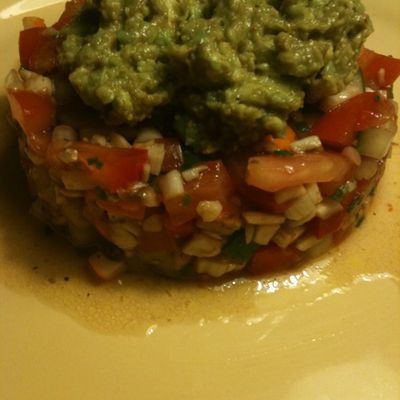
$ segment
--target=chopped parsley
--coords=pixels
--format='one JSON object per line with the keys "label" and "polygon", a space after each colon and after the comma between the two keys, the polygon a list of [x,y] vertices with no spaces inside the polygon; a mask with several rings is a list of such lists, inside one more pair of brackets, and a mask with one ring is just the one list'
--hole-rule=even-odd
{"label": "chopped parsley", "polygon": [[347,182],[339,187],[330,197],[333,200],[339,202],[348,194],[355,190],[357,186],[356,185],[353,181],[347,181]]}
{"label": "chopped parsley", "polygon": [[275,150],[274,153],[275,155],[284,156],[284,157],[293,155],[293,153],[289,151],[285,150]]}
{"label": "chopped parsley", "polygon": [[87,159],[88,165],[93,166],[94,166],[98,169],[101,169],[104,165],[104,164],[99,158],[95,157],[92,157]]}
{"label": "chopped parsley", "polygon": [[95,188],[97,198],[101,200],[107,200],[108,197],[106,192],[101,187],[97,186]]}
{"label": "chopped parsley", "polygon": [[346,212],[350,213],[358,206],[360,205],[364,197],[364,196],[360,194],[361,195],[357,195],[352,201],[347,208]]}
{"label": "chopped parsley", "polygon": [[381,96],[380,95],[376,95],[374,98],[375,102],[380,102],[381,100]]}
{"label": "chopped parsley", "polygon": [[293,123],[293,127],[297,134],[298,133],[308,133],[311,129],[311,125],[308,123],[304,121],[297,121]]}
{"label": "chopped parsley", "polygon": [[181,201],[181,204],[185,207],[189,206],[192,203],[192,199],[190,195],[186,194],[185,193]]}
{"label": "chopped parsley", "polygon": [[242,263],[247,263],[255,252],[261,247],[255,242],[246,243],[245,237],[245,233],[244,228],[240,230],[235,232],[230,238],[227,244],[223,247],[222,251],[222,255],[234,261]]}

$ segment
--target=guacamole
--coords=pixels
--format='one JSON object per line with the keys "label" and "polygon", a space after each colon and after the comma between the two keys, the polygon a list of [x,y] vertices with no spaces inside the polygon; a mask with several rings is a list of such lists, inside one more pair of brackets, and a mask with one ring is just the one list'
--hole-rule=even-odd
{"label": "guacamole", "polygon": [[158,116],[165,119],[186,144],[199,151],[210,152],[253,145],[268,132],[278,136],[284,131],[289,115],[303,106],[305,102],[315,102],[322,98],[340,91],[353,77],[357,70],[357,58],[361,45],[373,28],[360,0],[88,0],[75,24],[85,25],[85,13],[90,16],[91,30],[68,27],[59,54],[60,64],[69,76],[70,81],[84,102],[102,113],[107,123],[136,125]]}

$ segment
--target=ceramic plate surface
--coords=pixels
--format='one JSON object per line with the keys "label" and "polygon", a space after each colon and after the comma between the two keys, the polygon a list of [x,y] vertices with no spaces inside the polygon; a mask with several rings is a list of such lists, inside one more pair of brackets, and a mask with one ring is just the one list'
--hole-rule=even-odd
{"label": "ceramic plate surface", "polygon": [[[400,151],[397,137],[392,156],[366,221],[345,243],[321,259],[288,273],[254,280],[240,279],[217,285],[158,280],[130,275],[115,282],[99,285],[85,269],[85,259],[60,238],[49,234],[28,214],[29,202],[17,156],[16,141],[5,120],[7,106],[1,87],[0,159],[0,398],[5,400],[138,399],[227,399],[340,400],[400,400]],[[17,65],[17,44],[23,14],[42,16],[51,24],[63,7],[57,1],[27,0],[17,2],[0,0],[0,76],[2,80],[10,68]],[[367,46],[383,53],[400,57],[400,2],[390,0],[367,0],[366,5],[374,23],[375,31]],[[400,101],[399,84],[395,95]]]}

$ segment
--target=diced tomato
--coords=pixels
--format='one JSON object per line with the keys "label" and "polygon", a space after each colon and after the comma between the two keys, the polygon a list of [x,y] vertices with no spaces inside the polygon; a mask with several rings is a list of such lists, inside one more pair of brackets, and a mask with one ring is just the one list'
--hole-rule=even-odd
{"label": "diced tomato", "polygon": [[276,138],[271,135],[266,136],[266,141],[272,144],[276,147],[277,150],[289,150],[290,148],[290,144],[296,140],[296,134],[292,128],[288,126],[284,137],[280,138]]}
{"label": "diced tomato", "polygon": [[285,157],[273,155],[256,156],[249,159],[247,170],[246,183],[250,185],[269,192],[275,192],[279,190],[307,183],[326,182],[339,180],[346,175],[351,167],[350,161],[345,157],[340,154],[329,152],[322,152],[313,154],[299,154]]}
{"label": "diced tomato", "polygon": [[203,164],[209,168],[200,174],[199,178],[186,183],[184,187],[185,191],[185,195],[164,201],[168,213],[174,225],[180,225],[197,217],[196,208],[199,202],[203,200],[220,200],[225,210],[228,206],[235,187],[226,169],[221,161],[212,161]]}
{"label": "diced tomato", "polygon": [[19,52],[21,65],[30,70],[42,74],[46,74],[51,72],[56,67],[57,61],[57,52],[58,38],[51,36],[45,34],[47,28],[43,27],[34,27],[32,28],[21,31],[19,37]]}
{"label": "diced tomato", "polygon": [[371,178],[367,180],[359,180],[357,183],[357,188],[342,199],[341,203],[344,208],[348,210],[352,207],[352,204],[356,204],[353,202],[357,202],[357,198],[361,202],[365,197],[369,195],[371,191],[379,181],[383,174],[385,169],[385,164],[382,160],[378,164],[378,168],[376,174]]}
{"label": "diced tomato", "polygon": [[179,239],[183,238],[193,233],[195,228],[193,221],[189,221],[180,225],[174,225],[169,215],[165,214],[163,217],[163,221],[165,229],[171,234],[174,238]]}
{"label": "diced tomato", "polygon": [[144,219],[146,208],[145,210],[145,206],[138,201],[133,199],[121,199],[117,201],[111,201],[101,200],[97,199],[96,202],[100,208],[105,210],[112,215],[130,218],[140,220]]}
{"label": "diced tomato", "polygon": [[338,231],[347,215],[346,211],[343,210],[335,214],[329,218],[324,220],[317,217],[312,220],[311,224],[314,234],[317,238],[321,238],[329,234],[334,233]]}
{"label": "diced tomato", "polygon": [[83,142],[76,142],[70,147],[78,151],[79,159],[84,169],[89,173],[92,180],[98,185],[108,190],[113,193],[120,189],[127,188],[129,185],[141,180],[143,173],[143,168],[148,158],[147,150],[136,148],[109,148],[94,144]]}
{"label": "diced tomato", "polygon": [[298,262],[301,258],[301,252],[293,247],[288,247],[285,249],[283,249],[274,244],[269,244],[256,252],[250,261],[247,268],[251,274],[258,275],[278,271],[290,266]]}
{"label": "diced tomato", "polygon": [[[60,141],[51,142],[47,154],[48,163],[52,165],[56,168],[69,168],[57,158],[58,153],[67,147],[78,151],[78,162],[80,167],[84,173],[88,174],[89,178],[95,185],[114,193],[121,189],[125,189],[130,185],[142,179],[144,165],[147,161],[148,157],[147,150],[132,147],[130,148],[110,148],[82,141],[69,143]],[[122,201],[125,206],[130,207]]]}
{"label": "diced tomato", "polygon": [[59,30],[63,28],[70,23],[73,19],[83,7],[85,5],[86,1],[87,0],[70,0],[72,1],[68,1],[65,5],[65,9],[59,19],[53,26],[56,30]]}
{"label": "diced tomato", "polygon": [[41,18],[36,17],[32,17],[28,16],[30,17],[24,17],[23,20],[23,24],[25,31],[26,29],[35,28],[42,28],[46,27],[44,20]]}
{"label": "diced tomato", "polygon": [[19,124],[26,135],[30,149],[39,155],[45,155],[50,139],[49,131],[53,126],[55,118],[55,103],[53,98],[47,94],[41,94],[30,91],[20,90],[8,90],[7,95],[10,104],[12,116]]}
{"label": "diced tomato", "polygon": [[178,140],[171,138],[167,138],[163,139],[157,139],[156,142],[160,142],[164,144],[165,148],[165,154],[162,165],[161,170],[162,173],[166,173],[174,169],[179,169],[183,164],[183,159],[182,150]]}
{"label": "diced tomato", "polygon": [[323,144],[338,148],[342,148],[352,145],[356,138],[357,132],[368,128],[381,126],[394,117],[396,113],[394,104],[377,93],[372,92],[368,92],[357,95],[342,103],[335,108],[329,111],[316,121],[312,127],[311,134],[319,136]]}
{"label": "diced tomato", "polygon": [[249,206],[254,206],[266,212],[282,213],[288,209],[292,203],[292,200],[281,204],[276,203],[275,198],[273,193],[264,191],[253,186],[251,186],[244,184],[242,184],[237,187],[242,199],[245,199]]}
{"label": "diced tomato", "polygon": [[393,57],[380,54],[365,48],[362,48],[359,59],[359,65],[363,73],[364,79],[366,83],[374,88],[383,89],[390,87],[400,75],[400,60]]}
{"label": "diced tomato", "polygon": [[177,249],[177,245],[175,239],[166,231],[164,230],[159,232],[149,232],[143,231],[140,236],[139,243],[137,248],[138,250],[146,253],[148,252],[152,253],[157,252],[169,251],[173,251]]}

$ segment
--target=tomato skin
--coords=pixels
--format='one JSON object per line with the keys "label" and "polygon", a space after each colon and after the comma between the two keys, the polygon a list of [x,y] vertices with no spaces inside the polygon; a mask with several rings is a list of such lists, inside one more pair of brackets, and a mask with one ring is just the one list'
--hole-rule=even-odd
{"label": "tomato skin", "polygon": [[86,0],[70,0],[72,1],[68,1],[65,5],[65,8],[59,19],[53,26],[56,30],[59,30],[63,28],[70,23],[77,13],[82,9],[86,2]]}
{"label": "tomato skin", "polygon": [[30,70],[40,74],[47,74],[53,71],[57,64],[57,51],[58,39],[52,36],[48,36],[44,34],[46,27],[33,27],[20,32],[19,39],[19,52],[21,65]]}
{"label": "tomato skin", "polygon": [[[390,87],[400,75],[400,60],[393,57],[380,54],[365,48],[362,48],[359,59],[359,65],[362,71],[364,79],[368,85],[370,85],[375,88],[381,89],[385,89]],[[379,72],[383,70],[383,75]]]}
{"label": "tomato skin", "polygon": [[254,275],[259,275],[280,270],[281,270],[294,264],[301,259],[301,252],[295,248],[290,246],[285,249],[283,249],[274,244],[270,244],[261,248],[254,254],[247,267],[247,270]]}
{"label": "tomato skin", "polygon": [[310,224],[312,228],[314,235],[319,239],[329,234],[337,232],[341,228],[342,224],[345,219],[347,214],[345,210],[342,210],[329,218],[325,220],[323,220],[317,217],[312,220]]}
{"label": "tomato skin", "polygon": [[233,195],[235,187],[224,165],[221,161],[209,161],[211,162],[201,163],[209,168],[200,174],[199,178],[188,182],[184,185],[185,195],[163,201],[168,213],[174,225],[181,225],[197,217],[196,207],[201,200],[217,200],[221,202],[225,211],[234,210],[230,205],[230,197]]}
{"label": "tomato skin", "polygon": [[275,192],[286,188],[308,183],[337,181],[347,174],[351,167],[350,161],[345,157],[340,154],[329,152],[320,152],[322,153],[304,154],[299,154],[285,157],[273,155],[251,157],[248,162],[246,180],[247,184],[269,192]]}
{"label": "tomato skin", "polygon": [[8,90],[7,95],[10,104],[12,116],[19,124],[26,135],[30,149],[39,155],[44,156],[50,141],[50,136],[49,132],[54,124],[55,116],[55,103],[53,98],[48,94],[41,94],[30,91],[22,90]]}
{"label": "tomato skin", "polygon": [[373,127],[377,127],[382,126],[396,115],[395,107],[392,102],[382,97],[377,93],[372,92],[368,92],[357,95],[342,103],[335,108],[329,111],[314,123],[310,134],[319,136],[323,144],[341,149],[345,147],[353,144],[359,131]]}

